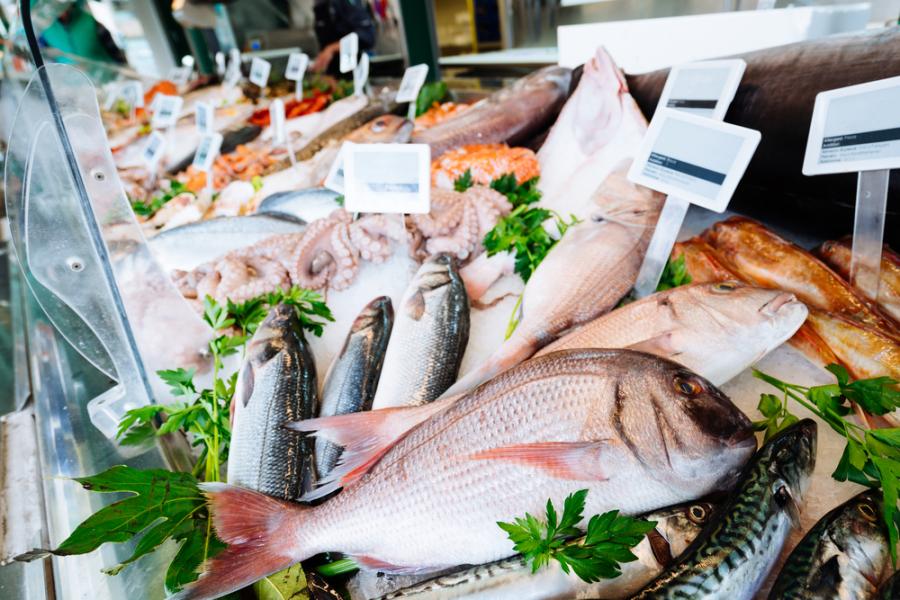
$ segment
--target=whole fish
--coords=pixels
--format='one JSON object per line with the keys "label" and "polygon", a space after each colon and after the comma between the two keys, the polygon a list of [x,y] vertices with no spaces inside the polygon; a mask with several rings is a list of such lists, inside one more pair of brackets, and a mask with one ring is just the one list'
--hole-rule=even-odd
{"label": "whole fish", "polygon": [[888,536],[881,519],[881,494],[866,491],[854,497],[831,511],[819,520],[792,551],[780,573],[769,595],[770,600],[841,600],[846,599],[865,600],[876,596],[878,584],[890,561]]}
{"label": "whole fish", "polygon": [[412,279],[400,303],[372,408],[381,408],[423,404],[435,400],[456,380],[469,337],[470,308],[464,285],[458,273],[456,260],[448,254],[438,254],[425,261]]}
{"label": "whole fish", "polygon": [[574,214],[583,220],[589,216],[591,196],[611,173],[636,155],[646,131],[647,123],[628,91],[624,77],[607,52],[601,46],[593,58],[585,64],[576,89],[569,98],[537,154],[540,166],[539,188],[543,196],[539,205],[565,215]]}
{"label": "whole fish", "polygon": [[843,315],[859,321],[892,335],[897,335],[894,325],[875,308],[853,290],[850,285],[810,253],[777,235],[759,223],[742,217],[733,217],[714,225],[704,233],[705,239],[715,248],[717,252],[743,279],[763,287],[771,287],[794,293],[802,301],[812,308]]}
{"label": "whole fish", "polygon": [[231,484],[243,486],[273,497],[294,500],[310,490],[315,482],[315,473],[312,440],[284,427],[291,422],[314,417],[318,410],[315,364],[301,330],[295,307],[280,303],[272,308],[253,336],[247,348],[247,356],[240,370],[233,403],[234,411],[227,477]]}
{"label": "whole fish", "polygon": [[673,360],[701,375],[716,385],[723,384],[761,359],[792,336],[805,320],[808,310],[791,294],[751,287],[734,282],[725,282],[684,286],[657,293],[617,309],[586,324],[539,351],[538,356],[557,350],[581,348],[631,348]]}
{"label": "whole fish", "polygon": [[310,222],[327,216],[340,207],[337,201],[339,194],[332,190],[322,187],[297,190],[285,191],[275,193],[264,198],[256,210],[257,214],[269,214],[277,216],[288,216]]}
{"label": "whole fish", "polygon": [[[332,363],[326,375],[322,391],[320,417],[352,413],[371,409],[393,323],[393,311],[390,298],[383,296],[375,299],[366,305],[354,321],[343,347]],[[323,439],[315,444],[316,468],[320,479],[328,475],[334,467],[341,453],[341,448]]]}
{"label": "whole fish", "polygon": [[336,123],[309,141],[305,146],[296,152],[295,158],[298,162],[310,159],[322,149],[327,146],[340,141],[356,130],[375,119],[391,112],[396,106],[373,99],[366,107],[359,110],[342,120]]}
{"label": "whole fish", "polygon": [[[589,584],[572,574],[565,574],[555,561],[534,573],[526,561],[519,555],[475,567],[459,570],[384,594],[378,600],[395,600],[409,598],[420,600],[543,600],[550,598],[622,597],[637,590],[660,572],[671,565],[699,534],[716,506],[707,502],[697,502],[644,514],[642,518],[656,522],[656,526],[632,551],[637,557],[636,561],[621,564],[622,574],[618,577]],[[390,575],[375,578],[377,582],[391,583]]]}
{"label": "whole fish", "polygon": [[514,332],[480,367],[469,372],[446,392],[445,396],[466,391],[527,358],[568,330],[588,322],[611,310],[633,287],[663,202],[661,194],[628,182],[623,171],[612,174],[595,194],[595,213],[588,219],[570,227],[538,266],[526,284],[521,301],[521,318]]}
{"label": "whole fish", "polygon": [[900,571],[896,571],[880,588],[876,597],[879,600],[900,600]]}
{"label": "whole fish", "polygon": [[741,481],[726,503],[678,562],[634,596],[632,600],[668,599],[721,600],[750,600],[756,593],[777,559],[790,531],[799,524],[799,506],[815,464],[816,444],[816,423],[810,419],[804,419],[775,436],[758,451],[744,471]]}
{"label": "whole fish", "polygon": [[204,574],[174,598],[210,598],[236,590],[252,581],[328,549],[345,553],[367,568],[388,572],[430,572],[461,564],[482,564],[511,555],[512,544],[495,522],[542,510],[548,499],[559,505],[573,489],[588,489],[585,514],[598,514],[614,508],[633,515],[684,502],[731,485],[756,446],[750,421],[715,386],[677,364],[647,354],[625,350],[579,350],[554,353],[519,365],[457,400],[325,418],[296,424],[298,428],[341,444],[357,456],[341,493],[316,507],[299,506],[244,489],[220,484],[205,485],[218,537],[230,546],[206,564]]}
{"label": "whole fish", "polygon": [[569,90],[571,69],[549,65],[518,80],[510,86],[502,89],[475,105],[427,129],[413,134],[411,142],[428,144],[431,148],[431,159],[436,159],[448,150],[470,144],[505,143],[512,145],[520,145],[545,129],[556,118]]}
{"label": "whole fish", "polygon": [[[867,297],[871,301],[876,302],[881,309],[896,322],[900,323],[900,256],[885,246],[882,252],[879,293],[877,298]],[[830,266],[846,280],[850,280],[851,254],[851,243],[849,239],[838,241],[832,241],[826,242],[817,250],[817,254]]]}

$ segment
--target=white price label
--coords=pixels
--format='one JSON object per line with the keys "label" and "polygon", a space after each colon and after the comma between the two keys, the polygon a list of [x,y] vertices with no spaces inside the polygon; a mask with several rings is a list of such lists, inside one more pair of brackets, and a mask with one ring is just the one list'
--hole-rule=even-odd
{"label": "white price label", "polygon": [[221,77],[225,75],[227,68],[226,59],[224,54],[220,51],[215,53],[216,74]]}
{"label": "white price label", "polygon": [[368,78],[369,70],[369,58],[367,54],[363,54],[360,58],[359,63],[353,71],[354,93],[357,95],[364,95],[364,89]]}
{"label": "white price label", "polygon": [[430,208],[430,147],[426,144],[351,144],[344,149],[345,189],[345,207],[348,212],[371,213],[428,213]]}
{"label": "white price label", "polygon": [[671,69],[662,92],[657,108],[670,108],[722,121],[737,90],[746,67],[746,62],[741,59],[728,60],[707,61],[675,66]]}
{"label": "white price label", "polygon": [[258,57],[254,57],[251,62],[249,81],[261,88],[263,88],[267,85],[271,69],[271,64],[267,61]]}
{"label": "white price label", "polygon": [[270,116],[270,120],[273,132],[273,145],[282,145],[286,143],[285,116],[285,106],[283,100],[277,99],[272,101],[269,107]]}
{"label": "white price label", "polygon": [[806,175],[815,175],[835,173],[892,169],[900,168],[900,76],[824,92],[817,94],[802,171]]}
{"label": "white price label", "polygon": [[241,70],[241,54],[237,49],[233,48],[229,51],[229,61],[226,72],[225,79],[225,86],[234,88],[240,81],[242,75]]}
{"label": "white price label", "polygon": [[204,102],[198,102],[195,106],[195,120],[199,132],[204,134],[209,133],[213,133],[215,130],[215,109],[210,103]]}
{"label": "white price label", "polygon": [[341,73],[346,73],[352,71],[356,68],[358,61],[358,36],[354,31],[341,38],[340,43],[340,62],[339,69]]}
{"label": "white price label", "polygon": [[285,73],[285,78],[294,81],[302,81],[308,66],[309,58],[305,53],[290,53]]}
{"label": "white price label", "polygon": [[205,134],[199,144],[192,163],[195,168],[202,171],[209,172],[215,159],[219,153],[223,138],[221,134],[217,133]]}
{"label": "white price label", "polygon": [[122,86],[120,93],[123,101],[133,108],[144,107],[144,94],[143,87],[140,81],[131,81]]}
{"label": "white price label", "polygon": [[156,107],[151,124],[153,128],[157,129],[166,128],[174,125],[179,118],[183,103],[183,98],[176,96],[160,94],[155,94],[154,101]]}
{"label": "white price label", "polygon": [[167,78],[168,79],[178,86],[184,85],[189,81],[192,71],[192,67],[181,66],[172,68],[170,71]]}
{"label": "white price label", "polygon": [[166,143],[166,139],[161,133],[154,131],[148,137],[142,153],[142,158],[150,170],[154,170],[156,165],[164,154]]}
{"label": "white price label", "polygon": [[340,194],[344,194],[345,190],[345,182],[344,159],[348,147],[354,145],[349,142],[344,142],[337,156],[331,166],[323,186]]}
{"label": "white price label", "polygon": [[419,64],[407,68],[405,72],[396,96],[397,103],[415,102],[418,97],[419,91],[424,83],[428,72],[428,64]]}
{"label": "white price label", "polygon": [[188,69],[193,70],[195,63],[195,58],[191,55],[184,55],[181,59],[181,65],[188,68]]}
{"label": "white price label", "polygon": [[758,131],[720,122],[666,108],[657,110],[628,173],[628,180],[717,212],[724,212],[755,151],[761,137]]}

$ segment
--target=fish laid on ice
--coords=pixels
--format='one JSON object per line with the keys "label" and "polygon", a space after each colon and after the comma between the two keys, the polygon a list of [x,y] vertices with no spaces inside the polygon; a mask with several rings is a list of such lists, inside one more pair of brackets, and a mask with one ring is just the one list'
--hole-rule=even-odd
{"label": "fish laid on ice", "polygon": [[277,192],[263,199],[256,210],[258,214],[288,215],[309,222],[326,217],[341,206],[336,202],[340,195],[335,191],[322,187],[298,190]]}
{"label": "fish laid on ice", "polygon": [[476,144],[505,143],[512,145],[520,145],[542,131],[556,118],[569,90],[571,77],[571,69],[557,66],[549,66],[529,74],[467,109],[422,131],[414,132],[411,142],[429,144],[433,161],[446,152],[463,145]]}
{"label": "fish laid on ice", "polygon": [[569,228],[536,269],[526,285],[521,299],[521,319],[514,332],[484,364],[467,374],[449,389],[446,395],[464,392],[523,360],[567,331],[610,311],[633,287],[663,202],[663,195],[628,182],[623,171],[612,174],[595,194],[595,213],[589,218]]}
{"label": "fish laid on ice", "polygon": [[[390,298],[382,296],[375,299],[366,305],[354,321],[343,347],[334,360],[325,378],[322,391],[320,417],[325,417],[353,413],[371,409],[393,323],[393,311]],[[341,452],[340,447],[323,440],[315,444],[316,467],[320,480],[328,475],[334,467]]]}
{"label": "fish laid on ice", "polygon": [[[495,562],[455,571],[412,585],[384,593],[378,600],[397,600],[410,598],[417,600],[543,600],[549,598],[567,598],[622,597],[634,592],[674,562],[699,534],[716,507],[708,502],[697,502],[652,512],[641,517],[657,524],[632,550],[638,560],[621,564],[622,574],[613,579],[604,579],[594,583],[585,582],[573,574],[566,574],[554,560],[535,573],[522,556],[515,556]],[[393,583],[391,576],[371,577],[381,585]],[[371,574],[362,571],[360,577]]]}
{"label": "fish laid on ice", "polygon": [[[887,247],[884,247],[882,253],[879,290],[877,299],[868,296],[869,301],[876,301],[880,308],[895,321],[900,323],[900,256]],[[826,242],[817,250],[817,254],[830,266],[846,280],[850,280],[851,252],[851,244],[849,239],[838,241],[832,241]]]}
{"label": "fish laid on ice", "polygon": [[714,515],[712,522],[677,563],[634,596],[632,600],[672,600],[686,598],[697,600],[750,600],[756,593],[777,559],[790,531],[799,524],[799,508],[815,463],[816,447],[816,423],[810,419],[804,419],[774,437],[759,450],[745,470],[741,481],[723,508]]}
{"label": "fish laid on ice", "polygon": [[583,219],[589,216],[591,196],[612,172],[635,156],[645,134],[647,123],[628,91],[624,77],[605,50],[600,48],[592,59],[586,63],[577,87],[566,103],[538,153],[541,174],[538,186],[543,195],[540,205],[564,215],[574,214]]}
{"label": "fish laid on ice", "polygon": [[438,254],[424,262],[410,283],[398,308],[395,322],[373,404],[373,409],[423,404],[435,400],[455,381],[469,338],[469,304],[464,285],[458,274],[456,260],[446,254]]}
{"label": "fish laid on ice", "polygon": [[819,520],[792,551],[780,573],[769,596],[770,600],[867,600],[876,596],[878,584],[890,563],[888,535],[882,522],[881,498],[878,492],[866,491],[854,497],[831,511]]}
{"label": "fish laid on ice", "polygon": [[584,325],[541,350],[538,356],[557,350],[581,348],[629,348],[643,351],[675,361],[696,372],[716,385],[723,384],[757,362],[793,335],[806,319],[808,311],[792,294],[746,286],[735,282],[724,282],[683,286],[657,293],[619,308]]}
{"label": "fish laid on ice", "polygon": [[272,309],[255,333],[247,348],[247,356],[239,374],[234,401],[234,420],[228,462],[228,481],[278,498],[294,500],[310,490],[315,482],[315,472],[312,441],[285,427],[287,423],[316,416],[318,407],[315,364],[302,333],[295,307],[280,303]]}
{"label": "fish laid on ice", "polygon": [[757,285],[776,288],[793,293],[809,307],[846,316],[893,335],[897,334],[894,325],[875,308],[859,295],[841,278],[813,255],[792,243],[785,240],[757,222],[741,217],[732,217],[711,227],[703,236],[726,262],[746,280]]}
{"label": "fish laid on ice", "polygon": [[[429,572],[461,564],[482,564],[511,555],[512,543],[495,522],[542,510],[548,499],[558,505],[575,489],[588,489],[585,514],[597,514],[615,508],[630,516],[685,502],[732,484],[757,445],[748,419],[717,388],[678,364],[646,354],[624,350],[579,350],[554,353],[517,366],[456,401],[338,416],[296,424],[298,428],[343,445],[357,467],[354,483],[327,502],[313,507],[300,506],[241,488],[220,484],[204,484],[218,536],[229,546],[207,563],[200,579],[173,597],[180,600],[214,598],[323,551],[341,551],[367,568],[388,572]],[[760,497],[778,491],[778,487],[759,491]]]}

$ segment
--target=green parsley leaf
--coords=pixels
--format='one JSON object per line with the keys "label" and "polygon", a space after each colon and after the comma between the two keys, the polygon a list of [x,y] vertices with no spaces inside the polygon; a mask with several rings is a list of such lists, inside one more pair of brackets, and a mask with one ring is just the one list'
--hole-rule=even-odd
{"label": "green parsley leaf", "polygon": [[335,199],[336,204],[337,204],[342,207],[344,206],[345,201],[345,197],[342,193],[341,195],[338,195]]}
{"label": "green parsley leaf", "polygon": [[455,180],[454,185],[454,190],[461,193],[472,187],[474,184],[472,177],[471,170],[467,169],[460,177]]}
{"label": "green parsley leaf", "polygon": [[266,303],[270,306],[274,306],[280,303],[285,303],[294,307],[302,328],[313,333],[316,337],[321,337],[326,322],[334,322],[334,317],[321,295],[317,292],[296,286],[285,291],[281,287],[266,297]]}
{"label": "green parsley leaf", "polygon": [[433,104],[442,102],[448,95],[448,88],[445,82],[440,81],[436,82],[427,82],[421,87],[416,101],[416,115],[417,117],[426,112]]}
{"label": "green parsley leaf", "polygon": [[663,291],[691,283],[692,279],[688,272],[686,266],[685,257],[683,254],[675,259],[668,259],[656,289],[656,291]]}

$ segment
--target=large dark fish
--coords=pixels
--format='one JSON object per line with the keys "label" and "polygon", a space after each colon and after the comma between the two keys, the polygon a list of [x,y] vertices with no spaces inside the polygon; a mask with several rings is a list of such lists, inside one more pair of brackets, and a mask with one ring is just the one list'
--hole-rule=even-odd
{"label": "large dark fish", "polygon": [[287,423],[314,417],[317,412],[317,385],[314,359],[303,336],[295,308],[284,303],[273,307],[253,336],[247,348],[247,356],[239,374],[234,401],[234,418],[228,464],[228,482],[252,489],[273,497],[292,501],[310,490],[315,482],[315,473],[312,440],[284,427]]}
{"label": "large dark fish", "polygon": [[769,595],[769,600],[865,600],[875,597],[878,584],[890,561],[888,536],[881,519],[881,497],[877,492],[867,491],[854,497],[831,511],[817,522],[790,554]]}
{"label": "large dark fish", "polygon": [[[344,345],[340,352],[335,358],[325,378],[321,401],[320,417],[347,414],[371,409],[393,323],[393,311],[390,298],[381,296],[368,303],[354,321]],[[319,478],[323,478],[331,472],[341,454],[341,447],[321,439],[315,443],[316,466]]]}
{"label": "large dark fish", "polygon": [[[747,67],[734,99],[725,118],[727,122],[759,130],[762,137],[732,205],[755,210],[755,215],[766,209],[766,201],[761,202],[759,187],[777,192],[777,203],[769,199],[769,209],[784,213],[786,206],[815,216],[820,235],[843,236],[852,219],[857,177],[856,173],[806,177],[801,171],[815,99],[818,92],[900,75],[900,27],[891,27],[858,34],[827,37],[743,54]],[[648,119],[654,113],[669,69],[649,73],[626,76],[630,92]],[[887,242],[896,246],[900,235],[900,204],[888,205],[889,217],[885,231]],[[900,196],[900,172],[891,177],[890,198]]]}
{"label": "large dark fish", "polygon": [[500,90],[468,109],[423,131],[413,134],[411,142],[429,144],[431,148],[431,158],[435,159],[448,150],[467,144],[506,143],[512,145],[521,144],[547,128],[557,116],[569,91],[572,70],[564,67],[552,66],[541,69],[518,80],[510,86]]}
{"label": "large dark fish", "polygon": [[665,572],[631,599],[636,600],[674,600],[679,599],[712,600],[747,600],[752,599],[777,559],[788,536],[799,519],[799,504],[815,464],[816,425],[813,420],[805,419],[778,434],[759,450],[744,471],[741,481],[721,511],[714,516],[712,523],[691,546],[675,566]]}

